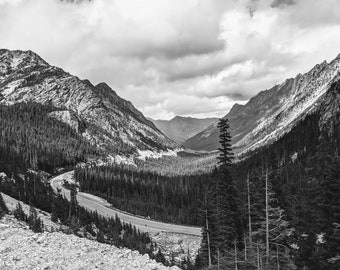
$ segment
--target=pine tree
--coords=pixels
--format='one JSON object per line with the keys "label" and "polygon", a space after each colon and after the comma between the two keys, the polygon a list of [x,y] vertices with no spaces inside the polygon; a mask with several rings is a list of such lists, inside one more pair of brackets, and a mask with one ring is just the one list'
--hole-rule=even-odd
{"label": "pine tree", "polygon": [[268,169],[266,169],[265,178],[265,201],[263,218],[259,228],[254,233],[260,241],[264,243],[265,255],[265,269],[274,269],[278,266],[284,269],[296,269],[290,258],[288,252],[288,237],[292,234],[292,230],[289,225],[286,219],[284,212],[280,207],[271,186],[270,180],[268,176]]}
{"label": "pine tree", "polygon": [[235,241],[239,242],[242,238],[243,235],[240,217],[238,191],[230,171],[230,167],[233,159],[233,155],[231,145],[231,137],[229,131],[229,126],[228,119],[220,119],[218,126],[220,131],[219,140],[220,144],[218,162],[220,166],[218,169],[217,173],[213,180],[214,184],[214,211],[213,213],[215,230],[212,234],[212,244],[216,250],[214,256],[217,262],[219,268],[221,258],[226,255],[229,251],[234,249]]}
{"label": "pine tree", "polygon": [[339,269],[340,265],[340,157],[335,157],[330,165],[330,170],[328,175],[326,175],[321,185],[321,208],[324,215],[325,220],[323,229],[325,233],[324,236],[324,243],[322,243],[319,252],[323,258],[323,262],[321,267],[319,268],[332,270]]}
{"label": "pine tree", "polygon": [[218,123],[219,132],[219,138],[220,148],[218,148],[219,152],[219,156],[218,158],[220,166],[224,166],[229,167],[232,163],[232,161],[234,158],[231,145],[231,136],[229,132],[229,128],[230,128],[228,119],[226,118],[221,118]]}
{"label": "pine tree", "polygon": [[78,208],[77,195],[77,186],[75,184],[71,184],[73,185],[70,185],[70,203],[69,214],[69,218],[70,220],[72,216],[77,217]]}
{"label": "pine tree", "polygon": [[13,215],[19,220],[25,221],[25,222],[27,221],[27,217],[25,213],[22,208],[22,206],[18,201],[18,203],[15,210],[14,209]]}
{"label": "pine tree", "polygon": [[196,264],[208,265],[210,268],[212,264],[212,259],[213,249],[211,241],[211,236],[214,229],[213,227],[214,223],[212,219],[213,217],[212,191],[210,185],[205,185],[203,193],[203,198],[200,205],[200,223],[203,227],[202,232],[202,241],[201,246]]}
{"label": "pine tree", "polygon": [[30,213],[28,219],[27,217],[27,222],[29,225],[31,230],[33,230],[35,232],[42,232],[43,230],[43,223],[39,217],[38,218],[38,214],[35,208],[31,205],[30,206]]}
{"label": "pine tree", "polygon": [[2,195],[0,191],[0,219],[6,214],[9,212],[7,207],[5,203]]}

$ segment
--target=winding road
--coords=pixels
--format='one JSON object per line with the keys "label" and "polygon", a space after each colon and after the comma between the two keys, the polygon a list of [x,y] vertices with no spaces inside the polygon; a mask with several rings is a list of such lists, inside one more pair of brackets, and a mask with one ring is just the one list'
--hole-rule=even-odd
{"label": "winding road", "polygon": [[[115,217],[116,215],[120,218],[122,222],[130,223],[134,226],[141,231],[146,232],[167,232],[179,234],[184,234],[197,236],[201,236],[201,227],[186,226],[178,225],[151,220],[130,214],[126,212],[116,209],[110,206],[108,202],[102,198],[86,193],[82,192],[78,192],[77,197],[78,203],[83,207],[91,211],[97,211],[98,214],[105,217]],[[54,190],[60,189],[62,194],[66,196],[67,199],[70,199],[70,191],[63,186],[64,180],[69,181],[74,181],[74,171],[70,171],[54,177],[50,180],[50,184]]]}

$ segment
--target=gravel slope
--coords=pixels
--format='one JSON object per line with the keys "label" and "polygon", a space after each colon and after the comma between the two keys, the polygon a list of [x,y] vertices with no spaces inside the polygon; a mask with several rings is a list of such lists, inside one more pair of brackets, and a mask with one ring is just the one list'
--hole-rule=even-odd
{"label": "gravel slope", "polygon": [[148,255],[142,255],[138,252],[127,249],[121,249],[114,246],[103,244],[73,235],[69,235],[58,232],[33,233],[26,224],[18,221],[11,216],[7,215],[0,220],[0,269],[4,270],[15,269],[65,269],[69,270],[82,269],[99,269],[122,270],[138,269],[139,270],[161,270],[165,269],[178,270],[178,267],[166,267],[150,259]]}

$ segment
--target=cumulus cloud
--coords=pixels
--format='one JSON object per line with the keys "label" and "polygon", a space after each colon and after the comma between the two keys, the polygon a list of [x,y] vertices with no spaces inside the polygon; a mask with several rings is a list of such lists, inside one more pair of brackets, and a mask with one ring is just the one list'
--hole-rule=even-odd
{"label": "cumulus cloud", "polygon": [[133,0],[94,0],[90,1],[30,0],[0,0],[0,47],[12,49],[29,49],[35,51],[51,64],[59,66],[77,76],[90,79],[94,83],[105,81],[121,96],[132,101],[147,116],[155,118],[170,118],[175,115],[208,116],[224,116],[235,102],[243,103],[252,96],[284,79],[306,71],[319,62],[332,59],[340,52],[340,16],[337,11],[340,7],[339,0],[312,1],[308,0],[216,0],[212,1],[200,0],[149,0],[145,1]]}

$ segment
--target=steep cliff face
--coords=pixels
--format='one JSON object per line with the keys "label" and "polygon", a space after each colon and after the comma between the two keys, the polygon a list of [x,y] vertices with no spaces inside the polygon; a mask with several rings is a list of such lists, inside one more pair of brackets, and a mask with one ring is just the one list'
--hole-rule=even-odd
{"label": "steep cliff face", "polygon": [[20,102],[35,102],[43,104],[49,103],[66,111],[52,114],[52,116],[62,121],[68,121],[73,128],[78,127],[76,121],[85,124],[79,131],[93,143],[107,150],[111,153],[119,153],[130,154],[135,153],[139,150],[162,150],[173,147],[175,144],[163,134],[132,105],[132,103],[121,98],[107,85],[103,83],[94,86],[87,80],[81,80],[57,67],[51,66],[36,54],[30,51],[11,51],[2,49],[0,53],[0,103],[9,105]]}
{"label": "steep cliff face", "polygon": [[[240,105],[236,104],[226,116],[230,121],[231,132],[233,139],[234,152],[237,154],[242,154],[272,142],[287,132],[300,120],[320,105],[320,102],[326,94],[332,83],[338,79],[340,68],[340,55],[330,63],[324,62],[316,66],[307,73],[298,75],[294,78],[288,79],[283,83],[275,86],[268,90],[261,92],[244,105]],[[185,142],[183,146],[197,150],[214,150],[218,148],[218,130],[215,124]]]}

